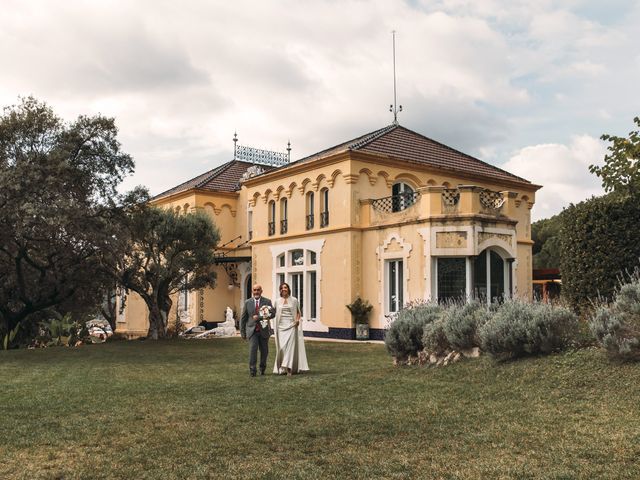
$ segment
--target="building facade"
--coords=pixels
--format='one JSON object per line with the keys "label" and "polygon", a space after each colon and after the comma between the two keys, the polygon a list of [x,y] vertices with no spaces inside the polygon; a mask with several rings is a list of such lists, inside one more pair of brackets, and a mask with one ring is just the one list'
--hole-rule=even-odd
{"label": "building facade", "polygon": [[[354,337],[354,327],[347,305],[359,296],[375,306],[370,317],[371,338],[380,338],[397,311],[410,301],[429,300],[444,302],[474,297],[490,302],[516,295],[532,298],[532,250],[530,214],[539,186],[395,124],[290,163],[287,153],[275,158],[271,153],[236,147],[235,159],[155,197],[152,203],[181,212],[203,210],[209,214],[222,233],[215,267],[219,280],[214,289],[180,293],[171,315],[190,326],[205,322],[223,322],[225,308],[230,305],[239,316],[242,303],[250,294],[251,283],[262,283],[266,296],[276,297],[281,281],[289,283],[303,310],[303,328],[306,336],[349,339]],[[118,330],[133,336],[146,334],[147,320],[144,303],[133,294],[119,310]]]}

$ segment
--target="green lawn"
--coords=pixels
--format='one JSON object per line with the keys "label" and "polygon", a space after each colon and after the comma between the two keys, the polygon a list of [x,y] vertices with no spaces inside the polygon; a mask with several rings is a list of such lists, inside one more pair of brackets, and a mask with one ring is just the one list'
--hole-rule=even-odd
{"label": "green lawn", "polygon": [[118,342],[93,346],[0,352],[1,399],[0,404],[0,478],[364,478],[619,478],[640,479],[640,365],[611,364],[603,354],[594,349],[495,365],[489,358],[464,361],[445,368],[393,367],[382,345],[307,342],[311,373],[291,378],[275,376],[249,378],[246,345],[239,339],[219,339],[206,341]]}

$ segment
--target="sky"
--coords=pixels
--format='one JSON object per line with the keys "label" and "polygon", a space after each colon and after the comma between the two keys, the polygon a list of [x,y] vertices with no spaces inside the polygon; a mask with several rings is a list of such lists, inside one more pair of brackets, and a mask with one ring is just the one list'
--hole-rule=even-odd
{"label": "sky", "polygon": [[396,68],[400,124],[543,186],[531,214],[534,220],[552,216],[568,205],[602,193],[599,179],[588,172],[588,165],[602,163],[607,146],[598,138],[604,133],[626,136],[634,126],[632,117],[640,115],[640,0],[314,0],[154,1],[86,0],[0,0],[0,106],[16,104],[21,96],[31,95],[48,103],[58,115],[70,121],[82,114],[115,116],[124,151],[133,155],[137,172],[123,182],[124,189],[143,183],[154,195],[234,158],[232,136],[237,132],[240,144],[284,152],[290,140],[293,160],[392,123],[389,106],[393,101],[392,29],[396,31]]}

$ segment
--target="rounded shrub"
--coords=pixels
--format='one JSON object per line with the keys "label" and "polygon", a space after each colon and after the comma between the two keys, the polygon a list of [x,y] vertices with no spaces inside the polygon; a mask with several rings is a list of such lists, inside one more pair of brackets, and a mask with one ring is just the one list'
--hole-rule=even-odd
{"label": "rounded shrub", "polygon": [[425,325],[430,324],[438,320],[441,316],[443,312],[443,308],[437,304],[429,303],[421,303],[409,305],[399,312],[397,318],[391,325],[385,336],[385,345],[388,352],[398,360],[404,360],[411,356],[415,356],[424,348],[423,343],[423,335]]}
{"label": "rounded shrub", "polygon": [[614,303],[610,306],[604,306],[597,309],[590,322],[591,330],[599,344],[612,356],[627,360],[640,359],[640,280],[636,279],[631,282],[622,286],[616,296]]}
{"label": "rounded shrub", "polygon": [[454,305],[449,308],[444,315],[444,332],[446,339],[453,349],[462,350],[466,350],[480,346],[480,339],[478,335],[478,329],[488,321],[490,314],[485,304],[478,301],[472,301],[467,303],[458,305]]}
{"label": "rounded shrub", "polygon": [[478,331],[482,349],[495,356],[506,357],[518,357],[535,354],[545,354],[561,350],[567,346],[577,325],[577,317],[572,311],[566,308],[538,302],[528,303],[518,300],[507,300],[497,311]]}
{"label": "rounded shrub", "polygon": [[425,325],[423,329],[422,343],[425,350],[430,353],[439,356],[443,355],[446,351],[452,349],[445,333],[445,322],[443,318],[439,318],[433,322]]}

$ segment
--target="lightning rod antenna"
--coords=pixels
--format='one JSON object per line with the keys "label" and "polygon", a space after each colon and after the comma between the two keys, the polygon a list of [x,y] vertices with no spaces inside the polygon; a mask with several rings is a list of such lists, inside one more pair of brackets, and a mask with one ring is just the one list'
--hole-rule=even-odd
{"label": "lightning rod antenna", "polygon": [[390,106],[389,111],[393,113],[394,117],[393,124],[398,125],[397,113],[402,112],[402,105],[397,106],[397,96],[396,73],[396,66],[395,43],[395,36],[396,32],[394,29],[392,32],[393,60],[393,81],[394,99],[394,103]]}

